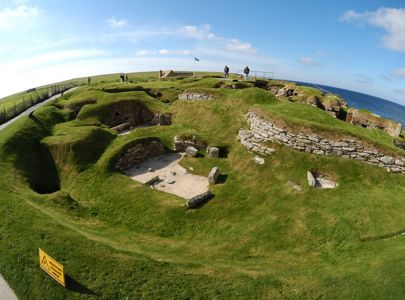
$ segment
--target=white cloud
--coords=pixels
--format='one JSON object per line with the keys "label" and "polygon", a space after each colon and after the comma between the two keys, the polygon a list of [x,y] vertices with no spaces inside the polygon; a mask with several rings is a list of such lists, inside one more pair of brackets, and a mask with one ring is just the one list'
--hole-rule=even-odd
{"label": "white cloud", "polygon": [[7,27],[15,24],[19,19],[38,16],[39,12],[38,8],[34,7],[30,7],[25,5],[20,5],[13,8],[11,8],[7,7],[0,10],[0,28]]}
{"label": "white cloud", "polygon": [[313,59],[314,58],[307,56],[303,56],[305,57],[301,57],[299,60],[300,63],[305,65],[316,66],[320,66],[320,64]]}
{"label": "white cloud", "polygon": [[226,49],[233,51],[247,53],[251,53],[249,54],[255,53],[258,51],[254,48],[252,46],[250,43],[241,42],[240,40],[236,39],[230,39],[226,44]]}
{"label": "white cloud", "polygon": [[191,52],[188,50],[174,50],[162,49],[157,52],[161,55],[190,55]]}
{"label": "white cloud", "polygon": [[405,95],[405,88],[401,88],[403,89],[396,89],[394,90],[396,93],[401,95]]}
{"label": "white cloud", "polygon": [[320,50],[319,50],[314,53],[318,56],[321,56],[325,55],[325,52]]}
{"label": "white cloud", "polygon": [[106,21],[109,26],[114,29],[124,27],[128,25],[128,21],[125,19],[118,20],[113,16]]}
{"label": "white cloud", "polygon": [[385,47],[391,50],[402,52],[405,52],[405,8],[384,8],[384,7],[372,12],[368,12],[359,13],[352,10],[347,11],[341,16],[340,20],[347,22],[355,22],[356,24],[363,25],[368,24],[375,27],[378,27],[384,30],[386,34],[383,36],[382,40]]}
{"label": "white cloud", "polygon": [[152,50],[148,50],[144,49],[144,50],[137,51],[135,55],[138,56],[144,56],[153,55],[157,54],[157,51]]}
{"label": "white cloud", "polygon": [[74,49],[72,50],[67,50],[51,52],[35,56],[20,59],[4,64],[0,65],[0,69],[2,70],[2,73],[17,73],[38,68],[42,68],[57,63],[59,63],[86,58],[93,58],[102,56],[106,54],[105,50],[91,49]]}
{"label": "white cloud", "polygon": [[405,78],[405,68],[401,68],[394,70],[393,75],[400,78]]}
{"label": "white cloud", "polygon": [[138,56],[150,56],[159,54],[160,55],[190,55],[192,51],[188,50],[170,49],[151,50],[144,49],[144,50],[137,51],[135,55]]}
{"label": "white cloud", "polygon": [[189,25],[181,27],[178,31],[179,34],[182,35],[186,37],[193,38],[198,40],[207,39],[212,39],[216,37],[211,31],[211,26],[207,24],[206,24],[198,26],[190,25]]}

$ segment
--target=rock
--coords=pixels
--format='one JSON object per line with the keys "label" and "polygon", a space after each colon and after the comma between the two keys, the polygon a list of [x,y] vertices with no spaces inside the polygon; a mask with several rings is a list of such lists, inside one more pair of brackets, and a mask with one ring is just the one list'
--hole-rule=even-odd
{"label": "rock", "polygon": [[380,161],[385,164],[390,165],[395,163],[395,159],[392,157],[386,156],[384,156],[380,158]]}
{"label": "rock", "polygon": [[402,166],[404,166],[405,165],[404,161],[400,160],[395,160],[395,165]]}
{"label": "rock", "polygon": [[327,189],[331,188],[335,188],[339,185],[337,183],[331,180],[324,175],[320,174],[315,174],[310,171],[308,171],[307,174],[308,184],[313,187],[318,188]]}
{"label": "rock", "polygon": [[264,158],[258,157],[260,156],[255,156],[253,159],[255,163],[259,165],[263,165],[265,162]]}
{"label": "rock", "polygon": [[325,151],[323,150],[314,150],[313,153],[319,155],[324,155],[325,153]]}
{"label": "rock", "polygon": [[247,130],[240,130],[239,132],[239,136],[240,140],[245,140],[251,138],[253,135],[251,131]]}
{"label": "rock", "polygon": [[307,171],[307,178],[309,186],[314,187],[315,187],[316,183],[316,180],[312,172],[311,171]]}
{"label": "rock", "polygon": [[148,170],[146,171],[150,172],[154,172],[154,169],[152,168],[148,168]]}
{"label": "rock", "polygon": [[156,176],[150,179],[143,184],[147,185],[153,185],[158,182],[160,181],[160,180],[159,176]]}
{"label": "rock", "polygon": [[212,158],[217,158],[219,157],[220,149],[217,147],[208,147],[206,153],[207,153],[207,157]]}
{"label": "rock", "polygon": [[176,172],[175,171],[171,171],[170,174],[174,176],[176,175]]}
{"label": "rock", "polygon": [[344,142],[333,142],[331,143],[332,147],[348,147],[348,143]]}
{"label": "rock", "polygon": [[216,184],[219,178],[220,172],[219,173],[219,168],[217,167],[213,167],[208,176],[209,183],[212,184]]}
{"label": "rock", "polygon": [[166,182],[169,184],[174,184],[175,182],[175,180],[167,180]]}
{"label": "rock", "polygon": [[288,184],[293,190],[297,192],[301,192],[302,190],[301,186],[296,183],[293,181],[289,180],[288,183]]}
{"label": "rock", "polygon": [[191,157],[196,157],[198,153],[198,149],[195,148],[191,146],[188,146],[186,149],[186,154]]}
{"label": "rock", "polygon": [[186,203],[187,207],[191,209],[197,207],[202,204],[209,200],[213,197],[213,194],[209,191],[208,191],[204,193],[196,196],[190,199],[186,200]]}
{"label": "rock", "polygon": [[189,167],[190,172],[191,171],[194,171],[193,167]]}

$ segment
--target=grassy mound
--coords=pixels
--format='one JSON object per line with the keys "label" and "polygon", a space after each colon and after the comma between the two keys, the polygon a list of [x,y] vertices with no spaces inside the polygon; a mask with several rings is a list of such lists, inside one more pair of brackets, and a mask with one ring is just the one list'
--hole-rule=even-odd
{"label": "grassy mound", "polygon": [[[61,124],[55,128],[53,135],[42,140],[42,143],[46,145],[59,168],[66,169],[63,171],[72,171],[76,170],[81,171],[95,163],[104,151],[111,141],[115,138],[115,134],[111,132],[96,126],[73,126],[68,123]],[[72,166],[75,170],[65,170],[71,168]]]}
{"label": "grassy mound", "polygon": [[[147,74],[133,78],[138,86],[158,90],[214,89],[222,96],[214,101],[172,101],[171,106],[141,91],[105,93],[101,80],[55,103],[36,112],[30,117],[23,118],[0,133],[0,241],[0,269],[20,298],[67,299],[184,298],[190,299],[303,298],[323,298],[400,299],[405,292],[404,238],[393,236],[405,228],[405,175],[388,173],[383,169],[355,161],[313,155],[277,145],[274,155],[265,157],[265,165],[253,164],[254,154],[248,152],[237,140],[238,129],[246,127],[245,113],[253,109],[264,116],[301,130],[305,128],[337,136],[353,135],[392,152],[392,138],[381,131],[351,126],[310,105],[279,100],[263,88],[228,89],[215,87],[220,79],[211,77],[159,81]],[[160,138],[170,150],[174,135],[183,136],[196,135],[209,145],[226,147],[229,152],[227,158],[184,158],[181,163],[189,172],[206,176],[213,166],[219,166],[225,183],[209,186],[215,197],[200,209],[186,211],[184,199],[146,187],[111,169],[111,165],[128,147],[141,140]],[[173,125],[136,128],[126,135],[117,136],[102,124],[117,103],[146,107],[149,111],[173,113]],[[69,277],[68,289],[61,288],[39,269],[37,254],[39,246],[63,264]],[[338,181],[339,187],[332,190],[320,190],[309,187],[306,181],[306,170],[316,170]],[[40,182],[57,180],[59,191],[43,195],[30,188],[30,177]],[[71,121],[71,112],[61,104],[82,100],[94,95],[97,102],[83,106],[76,120]],[[289,181],[301,186],[301,193],[292,189]]]}

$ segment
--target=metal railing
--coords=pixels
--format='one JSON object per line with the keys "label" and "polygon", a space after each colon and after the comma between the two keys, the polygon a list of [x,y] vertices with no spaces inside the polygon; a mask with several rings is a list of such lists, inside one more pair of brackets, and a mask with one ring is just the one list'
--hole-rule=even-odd
{"label": "metal railing", "polygon": [[[275,76],[274,72],[264,71],[253,70],[249,72],[248,78],[252,80],[261,79],[274,79],[275,77]],[[244,70],[238,70],[237,74],[244,77],[245,75],[243,71]]]}

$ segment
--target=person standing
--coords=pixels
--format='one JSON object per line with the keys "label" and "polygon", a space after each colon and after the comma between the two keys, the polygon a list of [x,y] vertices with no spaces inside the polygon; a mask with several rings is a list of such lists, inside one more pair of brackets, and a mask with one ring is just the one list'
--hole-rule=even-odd
{"label": "person standing", "polygon": [[91,77],[88,77],[88,85],[90,85],[91,81]]}
{"label": "person standing", "polygon": [[224,78],[229,78],[229,67],[226,65],[225,64],[224,71]]}
{"label": "person standing", "polygon": [[248,80],[248,75],[249,77],[250,70],[248,66],[246,66],[244,70],[245,78],[245,80]]}

